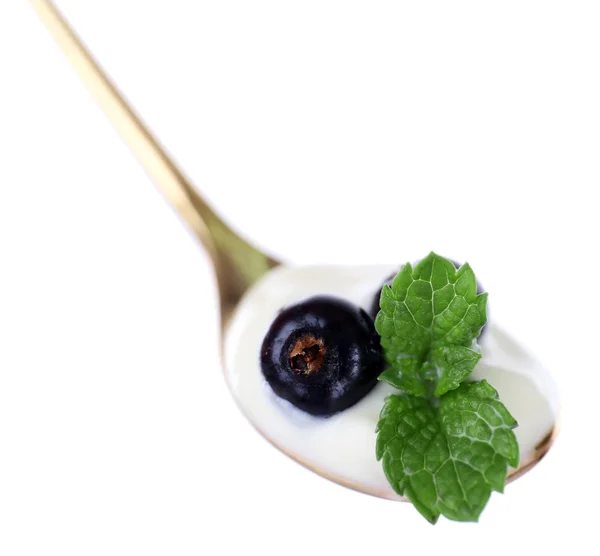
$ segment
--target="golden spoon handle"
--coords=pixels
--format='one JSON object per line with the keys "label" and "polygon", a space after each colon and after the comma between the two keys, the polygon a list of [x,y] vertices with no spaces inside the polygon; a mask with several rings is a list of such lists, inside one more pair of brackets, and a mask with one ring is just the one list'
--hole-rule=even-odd
{"label": "golden spoon handle", "polygon": [[202,234],[206,233],[205,226],[190,199],[190,185],[131,108],[121,96],[115,87],[101,69],[64,19],[52,2],[44,0],[32,0],[33,5],[42,20],[98,103],[109,118],[120,134],[166,197],[178,211],[193,230]]}
{"label": "golden spoon handle", "polygon": [[277,263],[247,243],[229,228],[200,197],[186,178],[117,90],[52,2],[48,0],[30,0],[41,19],[74,67],[80,77],[126,143],[168,200],[209,251],[215,264],[221,292],[233,302],[253,282]]}

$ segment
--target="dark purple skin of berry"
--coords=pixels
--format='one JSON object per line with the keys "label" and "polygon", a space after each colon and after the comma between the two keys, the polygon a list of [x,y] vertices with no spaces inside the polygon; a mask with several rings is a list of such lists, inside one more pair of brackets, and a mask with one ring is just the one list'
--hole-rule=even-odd
{"label": "dark purple skin of berry", "polygon": [[[370,309],[369,313],[374,321],[380,309],[380,300],[381,290],[384,285],[392,286],[391,285],[396,275],[397,274],[393,274],[384,281],[379,290],[375,293]],[[477,295],[483,292],[481,284],[477,280]],[[454,265],[458,269],[461,265],[457,262],[451,259],[449,259]],[[487,324],[482,328],[480,336],[483,334],[487,326]]]}
{"label": "dark purple skin of berry", "polygon": [[298,408],[312,415],[326,417],[344,410],[355,404],[375,386],[378,375],[383,371],[384,363],[378,334],[375,330],[373,321],[363,309],[345,300],[329,296],[316,296],[285,308],[276,316],[263,341],[260,354],[261,370],[266,380],[277,396],[286,400]]}

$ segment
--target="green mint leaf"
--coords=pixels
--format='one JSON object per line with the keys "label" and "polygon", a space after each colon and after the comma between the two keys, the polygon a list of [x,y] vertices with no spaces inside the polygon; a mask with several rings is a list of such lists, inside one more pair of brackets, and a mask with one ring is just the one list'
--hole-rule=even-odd
{"label": "green mint leaf", "polygon": [[385,474],[395,491],[408,497],[420,513],[431,523],[435,523],[440,515],[456,521],[477,521],[493,490],[503,492],[509,465],[516,468],[519,462],[519,449],[513,430],[518,424],[500,401],[494,388],[484,380],[480,382],[466,383],[438,398],[430,399],[407,395],[392,395],[388,397],[380,415],[377,431],[376,456],[382,461]]}
{"label": "green mint leaf", "polygon": [[380,299],[380,310],[374,323],[380,336],[388,369],[378,377],[407,394],[426,396],[432,392],[437,396],[459,385],[468,375],[467,369],[472,370],[477,361],[474,355],[452,350],[441,352],[440,347],[458,347],[471,348],[486,322],[486,310],[487,294],[478,294],[475,276],[468,263],[457,270],[452,262],[432,252],[413,268],[410,264],[406,264],[395,278],[391,286],[384,285]]}
{"label": "green mint leaf", "polygon": [[481,354],[469,348],[461,346],[439,346],[431,351],[430,361],[433,366],[432,370],[439,379],[435,388],[434,395],[439,397],[448,392],[455,389],[470,375],[477,363],[481,358]]}

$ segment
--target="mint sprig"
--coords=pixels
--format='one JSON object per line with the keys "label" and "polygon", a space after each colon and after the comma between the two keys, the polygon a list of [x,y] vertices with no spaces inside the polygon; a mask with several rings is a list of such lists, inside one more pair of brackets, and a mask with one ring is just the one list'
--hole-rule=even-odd
{"label": "mint sprig", "polygon": [[375,322],[375,327],[380,336],[388,369],[378,377],[407,394],[426,396],[432,392],[432,383],[439,382],[437,396],[459,385],[473,369],[479,358],[477,352],[471,349],[473,342],[479,335],[487,320],[486,311],[487,293],[477,294],[477,286],[474,273],[467,263],[457,270],[452,262],[431,252],[413,268],[410,264],[406,264],[394,279],[391,287],[384,284],[380,299],[380,309]]}
{"label": "mint sprig", "polygon": [[509,466],[518,467],[519,449],[513,430],[518,424],[499,400],[496,390],[486,381],[464,383],[481,357],[475,341],[486,322],[486,294],[477,294],[475,276],[468,264],[457,271],[452,262],[432,253],[413,268],[408,264],[401,269],[391,285],[383,288],[376,324],[389,368],[379,377],[400,390],[400,394],[388,396],[381,412],[377,430],[376,454],[393,489],[400,495],[406,495],[421,514],[433,524],[442,515],[456,521],[477,521],[492,492],[503,490]]}
{"label": "mint sprig", "polygon": [[493,490],[502,493],[509,465],[518,467],[519,455],[518,445],[512,429],[518,424],[499,400],[497,392],[484,380],[480,382],[466,383],[442,397],[438,407],[422,397],[391,395],[386,400],[378,426],[377,458],[383,461],[384,472],[394,490],[400,494],[406,494],[421,514],[432,523],[436,522],[440,514],[457,521],[477,521]]}

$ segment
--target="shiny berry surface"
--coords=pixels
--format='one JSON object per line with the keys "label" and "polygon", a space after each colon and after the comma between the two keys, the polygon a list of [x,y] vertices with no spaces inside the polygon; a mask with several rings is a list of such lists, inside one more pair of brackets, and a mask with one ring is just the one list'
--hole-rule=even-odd
{"label": "shiny berry surface", "polygon": [[373,388],[383,368],[383,359],[378,336],[375,330],[372,318],[361,308],[345,300],[329,296],[316,296],[296,304],[286,307],[276,316],[263,341],[260,356],[261,370],[266,380],[276,394],[307,413],[318,416],[328,416],[341,411],[355,404]]}

